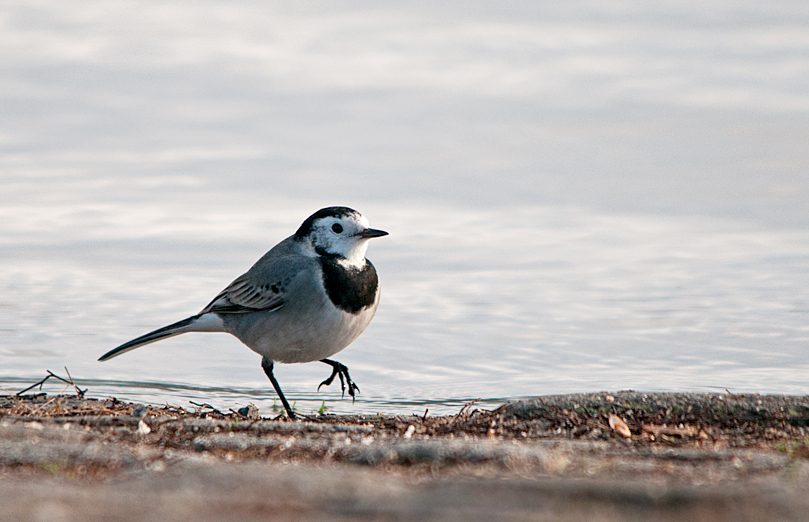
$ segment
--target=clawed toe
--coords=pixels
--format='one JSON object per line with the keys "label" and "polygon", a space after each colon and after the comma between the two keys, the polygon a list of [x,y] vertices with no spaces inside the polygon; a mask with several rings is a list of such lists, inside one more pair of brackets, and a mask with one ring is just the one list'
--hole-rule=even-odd
{"label": "clawed toe", "polygon": [[331,385],[335,377],[335,376],[339,375],[342,384],[343,377],[339,372],[338,368],[335,366],[332,373],[327,379],[320,383],[317,389],[319,391],[322,386],[327,386]]}
{"label": "clawed toe", "polygon": [[352,398],[353,403],[356,399],[356,394],[360,392],[359,387],[354,383],[349,374],[348,369],[346,366],[338,362],[327,359],[323,359],[321,362],[331,365],[333,369],[332,374],[318,386],[318,391],[324,385],[329,386],[334,380],[335,376],[339,377],[341,386],[341,396],[344,398],[347,384],[349,394]]}

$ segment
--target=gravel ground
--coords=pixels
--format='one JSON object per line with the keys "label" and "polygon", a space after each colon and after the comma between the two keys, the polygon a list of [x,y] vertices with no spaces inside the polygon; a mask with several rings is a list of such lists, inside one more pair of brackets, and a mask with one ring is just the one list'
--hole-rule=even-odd
{"label": "gravel ground", "polygon": [[257,520],[269,517],[284,520],[589,520],[593,521],[676,520],[805,520],[809,507],[809,397],[749,395],[605,392],[601,393],[549,396],[508,404],[493,411],[479,411],[471,404],[453,416],[315,416],[300,421],[260,418],[256,410],[221,412],[205,406],[195,411],[59,395],[0,396],[0,520]]}

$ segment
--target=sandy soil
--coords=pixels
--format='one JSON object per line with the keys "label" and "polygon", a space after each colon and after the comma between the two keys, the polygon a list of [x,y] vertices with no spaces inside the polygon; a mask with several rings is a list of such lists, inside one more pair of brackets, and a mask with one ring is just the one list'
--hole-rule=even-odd
{"label": "sandy soil", "polygon": [[472,404],[453,416],[319,416],[296,420],[260,418],[256,411],[221,412],[205,406],[193,411],[60,395],[0,396],[0,520],[262,520],[268,517],[284,520],[622,520],[806,520],[809,516],[809,397],[619,392],[550,396],[505,405],[494,411],[479,411]]}

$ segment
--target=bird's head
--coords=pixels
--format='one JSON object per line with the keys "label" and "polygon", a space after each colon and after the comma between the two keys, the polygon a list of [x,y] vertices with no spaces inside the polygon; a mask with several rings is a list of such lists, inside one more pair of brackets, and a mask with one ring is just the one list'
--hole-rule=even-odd
{"label": "bird's head", "polygon": [[370,228],[368,220],[360,213],[347,207],[328,207],[315,212],[304,221],[295,234],[298,239],[310,243],[315,252],[320,255],[334,256],[345,260],[347,264],[358,267],[365,265],[365,255],[369,238],[387,236],[387,232]]}

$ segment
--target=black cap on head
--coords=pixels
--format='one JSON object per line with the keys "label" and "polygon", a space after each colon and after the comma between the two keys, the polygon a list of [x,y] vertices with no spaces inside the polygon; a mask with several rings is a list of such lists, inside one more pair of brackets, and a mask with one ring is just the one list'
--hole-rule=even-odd
{"label": "black cap on head", "polygon": [[335,207],[327,207],[319,210],[307,218],[301,225],[295,234],[296,237],[301,238],[305,237],[311,232],[316,220],[326,217],[342,217],[350,215],[356,215],[360,213],[350,208],[337,206]]}

